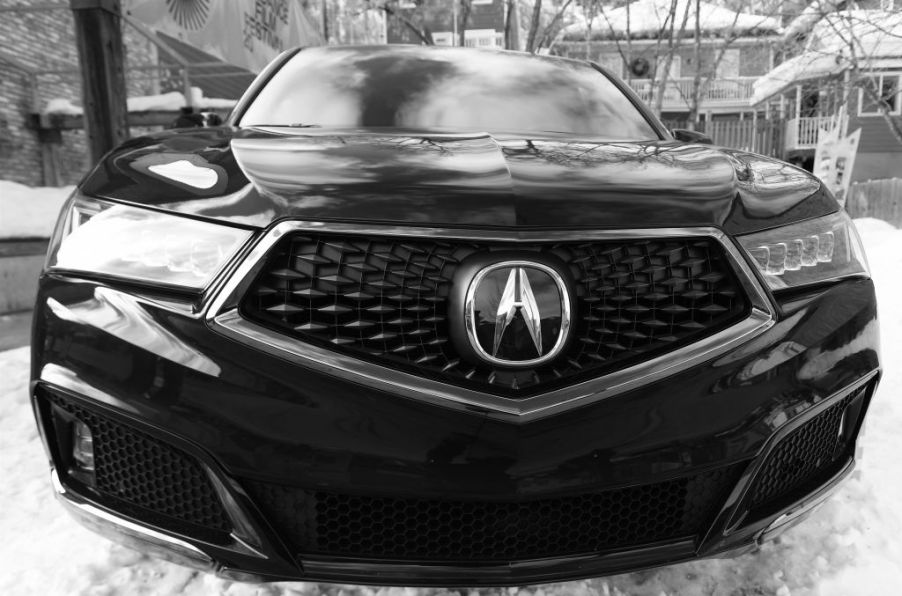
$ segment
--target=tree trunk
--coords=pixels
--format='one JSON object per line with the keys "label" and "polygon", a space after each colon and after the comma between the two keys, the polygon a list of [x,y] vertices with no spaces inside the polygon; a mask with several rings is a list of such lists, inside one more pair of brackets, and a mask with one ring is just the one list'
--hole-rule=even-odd
{"label": "tree trunk", "polygon": [[695,5],[695,26],[694,33],[695,37],[694,41],[695,71],[693,78],[692,90],[689,104],[688,127],[692,130],[699,130],[699,114],[700,92],[702,70],[701,57],[702,59],[701,44],[700,7],[700,0],[696,0]]}
{"label": "tree trunk", "polygon": [[512,33],[513,22],[515,7],[514,0],[507,0],[506,3],[504,30],[504,47],[509,50],[518,49],[514,47],[514,41]]}
{"label": "tree trunk", "polygon": [[459,33],[459,41],[458,45],[461,47],[465,47],[465,34],[469,19],[472,6],[472,0],[460,0],[460,4],[462,12],[459,21],[458,29]]}
{"label": "tree trunk", "polygon": [[[680,44],[674,45],[675,41],[680,42],[683,36],[688,19],[691,3],[687,1],[678,36],[676,32],[676,16],[677,0],[672,0],[670,15],[670,28],[668,39],[667,53],[663,67],[663,75],[658,83],[658,91],[655,96],[654,113],[660,117],[662,110],[664,96],[666,89],[666,85],[669,78],[669,72],[672,65],[674,53]],[[656,80],[658,74],[656,69]]]}
{"label": "tree trunk", "polygon": [[535,45],[541,18],[541,12],[542,0],[534,0],[534,4],[527,40],[526,51],[533,54],[536,50]]}

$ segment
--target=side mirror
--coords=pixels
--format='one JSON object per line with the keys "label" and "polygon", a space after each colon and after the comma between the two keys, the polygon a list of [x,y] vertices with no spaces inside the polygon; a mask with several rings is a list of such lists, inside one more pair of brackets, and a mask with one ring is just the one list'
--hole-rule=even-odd
{"label": "side mirror", "polygon": [[673,129],[671,132],[677,141],[688,143],[709,144],[713,144],[713,140],[708,136],[703,133],[686,129]]}

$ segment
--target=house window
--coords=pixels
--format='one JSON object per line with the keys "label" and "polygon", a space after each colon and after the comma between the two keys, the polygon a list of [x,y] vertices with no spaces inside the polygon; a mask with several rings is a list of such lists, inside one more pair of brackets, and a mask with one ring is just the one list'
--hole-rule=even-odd
{"label": "house window", "polygon": [[[497,34],[494,29],[467,29],[465,32],[465,45],[468,47],[475,47],[482,48],[498,46]],[[503,33],[502,35],[502,46],[503,44]]]}
{"label": "house window", "polygon": [[453,32],[449,31],[441,31],[437,32],[433,32],[432,35],[433,43],[437,46],[451,46],[455,45],[454,41]]}
{"label": "house window", "polygon": [[716,69],[716,79],[736,78],[739,76],[740,68],[740,50],[736,49],[728,49],[723,51],[720,61]]}
{"label": "house window", "polygon": [[859,115],[881,115],[881,108],[892,114],[902,113],[902,87],[899,74],[881,74],[865,78],[863,82],[864,88],[859,89]]}

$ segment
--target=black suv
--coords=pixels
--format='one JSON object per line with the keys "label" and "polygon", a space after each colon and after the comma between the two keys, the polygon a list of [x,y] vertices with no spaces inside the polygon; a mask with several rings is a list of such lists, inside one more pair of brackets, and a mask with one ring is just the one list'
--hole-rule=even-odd
{"label": "black suv", "polygon": [[32,395],[60,499],[80,520],[120,541],[236,579],[304,579],[379,584],[506,585],[586,577],[747,550],[800,520],[854,468],[856,438],[879,374],[875,295],[856,230],[828,191],[810,174],[772,158],[675,139],[619,80],[590,63],[504,52],[422,47],[336,47],[287,51],[262,73],[222,127],[178,130],[131,139],[101,160],[64,208],[40,283],[33,340]]}

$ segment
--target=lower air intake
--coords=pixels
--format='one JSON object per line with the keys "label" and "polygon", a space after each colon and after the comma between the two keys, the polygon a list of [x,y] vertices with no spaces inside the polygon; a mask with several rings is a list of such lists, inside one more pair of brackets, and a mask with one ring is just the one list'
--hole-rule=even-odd
{"label": "lower air intake", "polygon": [[846,428],[857,425],[857,420],[843,420],[844,414],[852,403],[865,397],[867,386],[858,389],[804,424],[781,440],[770,453],[754,481],[750,499],[750,508],[759,511],[777,507],[794,500],[796,496],[810,491],[836,473],[849,459],[853,433],[842,432],[841,425]]}
{"label": "lower air intake", "polygon": [[589,553],[699,535],[706,529],[737,479],[742,466],[733,466],[686,478],[571,497],[512,502],[461,501],[344,495],[257,482],[246,483],[252,496],[292,548],[303,555],[324,555],[376,559],[432,561],[509,561]]}
{"label": "lower air intake", "polygon": [[104,505],[145,522],[176,532],[183,531],[215,541],[220,541],[228,536],[231,525],[211,482],[199,462],[184,452],[130,426],[54,393],[44,393],[52,404],[88,425],[92,432],[95,463],[95,489],[101,496]]}

